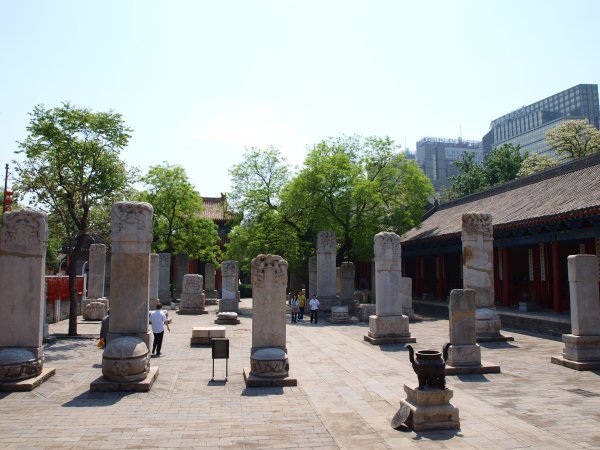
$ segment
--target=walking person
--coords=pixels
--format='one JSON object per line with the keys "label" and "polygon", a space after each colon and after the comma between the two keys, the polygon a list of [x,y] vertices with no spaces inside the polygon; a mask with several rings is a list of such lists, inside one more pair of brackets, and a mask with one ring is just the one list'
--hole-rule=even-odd
{"label": "walking person", "polygon": [[304,289],[299,293],[298,298],[298,305],[299,307],[298,320],[302,322],[304,313],[306,301],[305,291]]}
{"label": "walking person", "polygon": [[293,296],[293,297],[290,302],[291,310],[291,323],[297,323],[297,321],[299,310],[299,301],[297,296]]}
{"label": "walking person", "polygon": [[313,323],[313,318],[316,325],[318,321],[318,311],[320,304],[319,300],[316,298],[316,294],[313,294],[309,302],[310,310],[310,323]]}
{"label": "walking person", "polygon": [[152,355],[161,356],[161,351],[162,343],[164,335],[164,327],[170,323],[171,319],[168,318],[166,314],[162,309],[162,304],[159,302],[157,302],[156,309],[149,314],[150,323],[152,328],[152,331],[154,336],[152,350]]}

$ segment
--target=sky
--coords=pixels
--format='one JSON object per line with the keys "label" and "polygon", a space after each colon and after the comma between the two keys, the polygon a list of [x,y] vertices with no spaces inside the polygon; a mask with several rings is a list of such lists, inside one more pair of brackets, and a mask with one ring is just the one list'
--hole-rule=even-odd
{"label": "sky", "polygon": [[139,0],[0,0],[0,164],[4,165],[21,156],[14,153],[26,136],[31,112],[38,103],[49,109],[69,100],[74,106],[119,113],[134,132],[121,158],[144,173],[152,166],[166,162],[183,166],[191,182],[203,196],[217,196],[230,189],[229,167],[243,162],[245,148],[276,146],[293,166],[301,165],[310,147],[325,139],[342,135],[386,136],[414,152],[417,140],[426,137],[481,139],[494,118],[581,83],[600,83],[600,0],[412,0],[304,0],[300,1],[232,0]]}

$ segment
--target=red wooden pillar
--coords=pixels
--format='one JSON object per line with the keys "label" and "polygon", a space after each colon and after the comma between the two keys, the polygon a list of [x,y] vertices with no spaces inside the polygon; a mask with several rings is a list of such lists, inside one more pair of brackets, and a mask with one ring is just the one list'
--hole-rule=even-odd
{"label": "red wooden pillar", "polygon": [[436,296],[439,300],[444,298],[443,287],[444,272],[443,267],[443,255],[436,255]]}
{"label": "red wooden pillar", "polygon": [[422,294],[422,257],[420,256],[416,256],[415,259],[415,266],[416,264],[415,271],[415,297],[420,298]]}
{"label": "red wooden pillar", "polygon": [[510,306],[510,300],[509,291],[510,285],[509,262],[509,251],[508,247],[501,247],[502,255],[502,271],[503,275],[502,284],[502,302],[503,306]]}
{"label": "red wooden pillar", "polygon": [[551,242],[552,256],[552,274],[553,278],[552,282],[553,296],[553,310],[558,313],[562,312],[561,311],[560,292],[560,247],[559,242],[555,240]]}
{"label": "red wooden pillar", "polygon": [[539,246],[535,246],[533,249],[533,282],[535,302],[538,306],[542,306],[542,299],[541,276],[541,269],[540,253]]}

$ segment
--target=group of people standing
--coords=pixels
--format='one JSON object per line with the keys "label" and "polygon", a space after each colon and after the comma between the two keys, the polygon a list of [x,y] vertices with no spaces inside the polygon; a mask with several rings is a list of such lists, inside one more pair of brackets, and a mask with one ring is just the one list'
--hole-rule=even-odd
{"label": "group of people standing", "polygon": [[[291,323],[297,323],[298,321],[302,321],[304,317],[304,313],[307,301],[304,288],[296,295],[291,295],[290,299],[291,315]],[[315,294],[313,294],[308,302],[308,305],[310,309],[310,323],[314,323],[317,324],[318,320],[318,312],[320,303]]]}

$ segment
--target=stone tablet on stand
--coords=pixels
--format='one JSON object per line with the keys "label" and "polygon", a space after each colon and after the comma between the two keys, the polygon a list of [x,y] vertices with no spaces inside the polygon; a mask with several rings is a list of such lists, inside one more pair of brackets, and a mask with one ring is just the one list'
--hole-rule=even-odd
{"label": "stone tablet on stand", "polygon": [[23,209],[3,213],[3,225],[0,231],[0,301],[4,315],[0,332],[0,391],[30,391],[55,374],[55,369],[44,367],[43,334],[43,323],[45,299],[44,285],[45,259],[48,236],[47,214],[36,211]]}
{"label": "stone tablet on stand", "polygon": [[179,305],[178,314],[206,314],[205,305],[205,297],[203,291],[203,279],[202,275],[196,274],[186,274],[183,278],[183,287]]}
{"label": "stone tablet on stand", "polygon": [[205,296],[205,305],[218,305],[218,293],[215,282],[216,274],[216,270],[214,264],[210,263],[205,263],[205,269],[204,280],[205,286],[204,290]]}
{"label": "stone tablet on stand", "polygon": [[247,387],[262,387],[297,386],[297,380],[290,376],[287,350],[285,310],[286,306],[286,289],[288,277],[287,272],[288,265],[286,260],[276,255],[265,255],[261,254],[252,260],[251,267],[251,274],[253,293],[253,308],[252,345],[250,359],[250,369],[244,369],[244,377]]}
{"label": "stone tablet on stand", "polygon": [[152,240],[152,205],[141,202],[118,202],[112,205],[111,223],[112,258],[111,263],[111,290],[110,294],[111,310],[107,343],[102,358],[102,376],[90,384],[90,391],[149,391],[158,374],[158,368],[150,366],[148,319],[149,280],[150,266],[150,247]]}
{"label": "stone tablet on stand", "polygon": [[582,255],[571,255],[567,258],[569,282],[572,330],[572,334],[563,334],[562,339],[565,345],[561,356],[551,358],[552,363],[580,371],[600,369],[600,295],[598,289],[599,278],[598,273],[598,257],[594,255]]}
{"label": "stone tablet on stand", "polygon": [[222,289],[221,299],[219,301],[219,312],[234,312],[239,313],[239,292],[238,288],[239,274],[238,261],[223,261],[221,265]]}
{"label": "stone tablet on stand", "polygon": [[317,297],[320,303],[319,310],[327,311],[331,311],[332,306],[339,306],[339,298],[336,294],[336,263],[337,241],[335,233],[328,231],[320,231],[317,236],[317,268],[316,272],[317,286]]}

